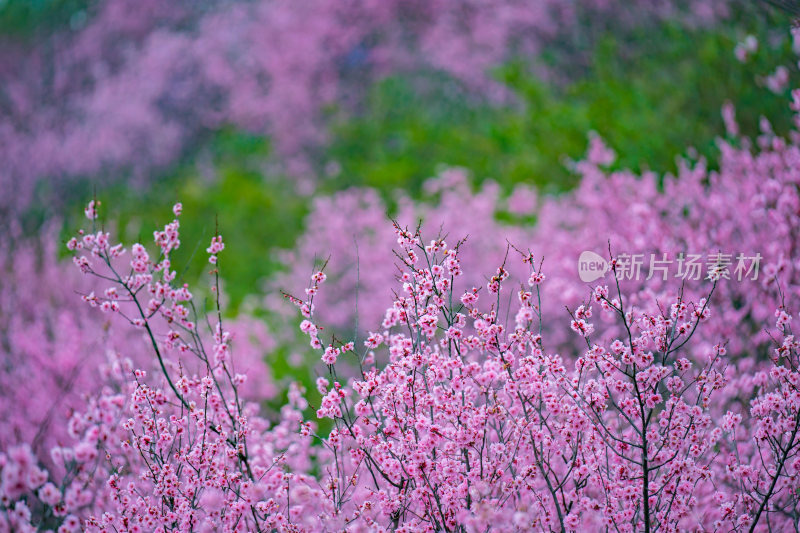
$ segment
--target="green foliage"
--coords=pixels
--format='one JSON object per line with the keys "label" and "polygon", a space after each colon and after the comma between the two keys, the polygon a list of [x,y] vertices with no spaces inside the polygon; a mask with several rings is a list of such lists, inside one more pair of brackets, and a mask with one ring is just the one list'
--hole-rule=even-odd
{"label": "green foliage", "polygon": [[29,37],[32,33],[52,31],[55,29],[67,27],[75,29],[83,25],[88,17],[88,9],[93,4],[92,0],[0,0],[0,34],[21,37]]}
{"label": "green foliage", "polygon": [[[609,36],[599,41],[589,66],[579,78],[563,84],[547,83],[530,73],[521,61],[497,69],[496,79],[518,97],[515,105],[492,105],[467,93],[452,80],[421,81],[398,76],[385,79],[371,90],[364,110],[359,115],[336,122],[328,154],[343,170],[334,181],[336,189],[358,184],[375,187],[385,192],[398,187],[418,193],[423,182],[441,165],[461,165],[471,170],[477,182],[490,177],[507,186],[524,181],[550,192],[568,190],[577,180],[564,163],[566,158],[579,159],[587,147],[587,131],[597,131],[618,153],[617,167],[667,172],[676,170],[676,158],[691,147],[714,162],[716,137],[725,134],[719,108],[726,99],[735,102],[743,134],[756,135],[759,116],[771,117],[778,131],[787,131],[790,119],[785,112],[786,95],[775,95],[755,83],[756,79],[771,72],[778,64],[792,64],[787,27],[779,36],[784,42],[776,49],[763,49],[744,66],[733,57],[735,41],[745,35],[739,30],[688,30],[668,24],[658,29],[629,36],[625,41]],[[775,30],[756,20],[754,30],[763,39],[775,40]]]}

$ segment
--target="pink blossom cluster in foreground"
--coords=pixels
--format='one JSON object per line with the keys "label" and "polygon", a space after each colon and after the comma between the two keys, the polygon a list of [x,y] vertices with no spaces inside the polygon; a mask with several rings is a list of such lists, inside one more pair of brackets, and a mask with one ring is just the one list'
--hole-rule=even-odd
{"label": "pink blossom cluster in foreground", "polygon": [[[764,123],[764,134],[751,146],[744,138],[725,145],[719,172],[686,166],[677,180],[601,171],[612,155],[596,140],[586,161],[578,164],[584,182],[574,194],[540,202],[518,190],[508,209],[525,212],[535,202],[537,224],[507,244],[487,196],[473,198],[464,186],[439,190],[443,223],[447,198],[467,216],[424,239],[414,224],[375,224],[392,232],[382,260],[393,264],[392,297],[356,337],[320,319],[325,294],[343,276],[334,259],[305,281],[305,291],[285,296],[303,314],[299,332],[319,361],[318,402],[310,406],[301,388],[293,384],[279,413],[262,412],[263,387],[245,388],[263,380],[263,370],[243,368],[235,335],[216,302],[204,306],[180,280],[169,257],[180,244],[180,204],[172,221],[153,234],[153,245],[121,245],[96,223],[97,203],[85,209],[93,227],[68,242],[75,264],[93,283],[79,298],[100,316],[115,316],[109,335],[121,341],[129,330],[142,337],[150,357],[142,360],[142,344],[123,343],[99,378],[70,418],[54,420],[67,428],[46,457],[26,437],[4,448],[0,457],[0,531],[188,531],[420,531],[574,531],[603,528],[625,531],[768,531],[800,527],[800,354],[791,327],[798,299],[797,262],[800,145],[774,136]],[[731,248],[764,256],[759,279],[728,279],[719,261],[698,281],[623,280],[623,255],[641,251],[727,251]],[[593,249],[608,256],[612,271],[589,285],[576,281],[576,250]],[[224,268],[225,241],[217,234],[207,248],[212,294],[219,295],[218,268]],[[366,245],[358,240],[360,273],[381,268]],[[367,314],[380,293],[360,292],[360,308]],[[476,239],[460,241],[461,231],[486,225]],[[482,256],[500,252],[493,265]]]}
{"label": "pink blossom cluster in foreground", "polygon": [[[2,269],[4,282],[0,286],[0,358],[3,370],[0,375],[0,450],[28,465],[44,468],[60,479],[68,480],[69,463],[76,454],[97,455],[97,447],[81,439],[84,426],[80,416],[99,422],[113,403],[107,396],[124,390],[123,380],[131,375],[125,370],[135,367],[147,372],[159,370],[142,332],[129,327],[117,313],[101,312],[76,300],[79,294],[91,294],[92,280],[83,278],[73,265],[57,260],[57,232],[48,231],[38,240],[27,240],[17,237],[2,241]],[[226,325],[236,345],[238,367],[251,373],[253,378],[238,389],[245,398],[256,400],[272,398],[276,391],[263,357],[275,342],[261,321],[242,316]],[[0,481],[7,496],[17,494],[29,471],[12,468],[4,469]],[[88,496],[78,496],[84,489],[77,481],[69,495],[64,493],[65,512],[80,508]],[[100,302],[99,308],[110,312],[110,306]],[[10,525],[3,521],[0,529]]]}
{"label": "pink blossom cluster in foreground", "polygon": [[[486,85],[488,69],[515,55],[532,58],[549,39],[576,31],[578,19],[588,13],[615,21],[684,16],[683,2],[637,1],[635,6],[614,0],[587,0],[579,3],[557,0],[530,2],[507,0],[490,5],[470,0],[334,2],[327,0],[296,2],[288,0],[262,0],[255,2],[161,2],[154,0],[104,0],[92,8],[85,26],[72,31],[62,31],[34,45],[5,41],[0,49],[0,156],[4,162],[0,177],[0,209],[18,210],[28,205],[38,180],[45,179],[54,187],[62,177],[89,176],[104,178],[128,169],[142,178],[173,161],[202,134],[230,125],[273,136],[293,175],[308,178],[307,163],[297,149],[321,139],[320,109],[337,102],[347,107],[358,101],[360,88],[376,76],[392,72],[431,68],[447,72],[472,85]],[[691,0],[688,10],[692,19],[710,20],[725,12],[724,3],[717,0]]]}
{"label": "pink blossom cluster in foreground", "polygon": [[[12,448],[1,457],[3,528],[24,531],[40,524],[64,531],[157,530],[486,530],[576,530],[587,527],[611,527],[624,531],[679,531],[699,525],[728,530],[751,530],[767,522],[784,528],[795,520],[800,417],[798,344],[791,334],[791,316],[782,305],[775,313],[775,345],[762,369],[741,382],[723,341],[708,347],[694,335],[719,315],[708,305],[722,280],[709,280],[706,297],[692,302],[680,293],[640,296],[637,303],[616,284],[617,262],[608,283],[593,287],[564,323],[586,347],[566,358],[546,350],[539,301],[547,281],[542,265],[532,254],[515,251],[510,259],[528,267],[529,282],[511,290],[505,264],[483,286],[461,291],[460,242],[450,247],[442,238],[424,242],[418,233],[396,226],[400,272],[398,294],[376,332],[359,342],[332,337],[314,321],[314,301],[327,277],[322,271],[314,274],[303,298],[290,297],[305,318],[300,327],[328,370],[316,383],[322,396],[316,417],[333,420],[333,428],[324,436],[301,414],[307,403],[295,386],[278,420],[271,423],[238,393],[248,378],[236,370],[229,334],[216,310],[204,319],[215,333],[208,343],[198,331],[203,325],[187,288],[177,283],[168,256],[179,244],[177,219],[154,234],[155,248],[117,246],[103,230],[83,233],[68,243],[80,271],[96,277],[104,292],[84,294],[86,304],[118,314],[150,339],[152,354],[161,371],[148,372],[122,361],[106,377],[106,385],[68,422],[74,445],[54,447],[51,458],[65,469],[61,476],[48,473],[25,445]],[[515,293],[511,319],[502,319],[504,291]],[[212,266],[225,246],[217,236],[207,250]],[[750,388],[749,410],[742,409],[740,393]]]}

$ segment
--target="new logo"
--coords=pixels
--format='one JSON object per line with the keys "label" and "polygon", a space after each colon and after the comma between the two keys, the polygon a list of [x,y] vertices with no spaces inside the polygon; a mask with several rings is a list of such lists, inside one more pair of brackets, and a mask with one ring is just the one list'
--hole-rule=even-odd
{"label": "new logo", "polygon": [[610,269],[608,261],[598,254],[591,251],[583,251],[579,257],[578,264],[578,273],[580,278],[583,282],[590,283],[604,276]]}

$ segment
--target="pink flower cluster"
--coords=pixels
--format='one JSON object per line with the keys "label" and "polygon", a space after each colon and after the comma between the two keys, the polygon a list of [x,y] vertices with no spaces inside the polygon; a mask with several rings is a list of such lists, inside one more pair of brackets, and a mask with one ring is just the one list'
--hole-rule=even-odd
{"label": "pink flower cluster", "polygon": [[[301,327],[316,346],[330,374],[316,383],[323,397],[316,416],[333,419],[334,427],[323,443],[336,461],[319,482],[327,487],[326,496],[351,527],[420,530],[574,531],[589,528],[611,528],[621,531],[681,531],[701,527],[730,530],[749,529],[769,519],[773,527],[795,523],[798,480],[791,460],[799,447],[800,395],[781,391],[781,376],[788,387],[798,378],[793,366],[797,345],[787,327],[791,316],[782,308],[776,313],[781,340],[768,379],[761,377],[749,412],[757,426],[753,433],[735,434],[743,415],[720,411],[720,404],[734,408],[740,389],[730,389],[735,363],[722,342],[707,346],[696,333],[715,318],[708,305],[721,281],[709,283],[706,297],[692,303],[681,293],[624,295],[614,270],[612,286],[598,285],[584,294],[584,303],[570,313],[584,350],[566,359],[545,349],[548,339],[543,332],[541,265],[530,254],[514,252],[535,280],[517,291],[511,314],[502,298],[507,272],[505,263],[483,286],[457,294],[462,274],[458,256],[462,243],[451,249],[441,238],[424,245],[419,233],[394,226],[400,251],[399,289],[383,320],[381,333],[370,333],[358,351],[352,342],[336,344],[335,354],[357,370],[347,381],[329,358],[333,348],[318,346],[318,328],[307,317],[315,302],[318,274],[312,280],[310,296],[293,300],[307,318]],[[758,485],[741,485],[736,475],[746,471]],[[772,401],[779,411],[763,406]]]}
{"label": "pink flower cluster", "polygon": [[[153,354],[144,319],[126,321],[122,314],[126,306],[125,295],[120,286],[98,290],[69,263],[57,260],[57,232],[47,231],[40,241],[13,237],[18,232],[11,228],[0,243],[4,283],[0,284],[0,358],[3,370],[0,374],[0,531],[35,531],[39,528],[66,531],[85,531],[85,519],[96,509],[113,507],[107,484],[110,474],[120,467],[120,462],[109,463],[111,456],[126,462],[122,472],[132,473],[138,456],[127,458],[129,433],[121,432],[121,423],[145,408],[132,402],[137,399],[154,400],[146,395],[133,398],[141,382],[140,396],[148,383],[146,375],[158,376],[161,369]],[[274,341],[262,322],[243,316],[229,322],[225,333],[228,344],[237,355],[238,371],[233,377],[242,400],[255,401],[272,398],[277,392],[264,358]],[[120,260],[124,253],[120,245],[112,245],[106,232],[94,230],[68,242],[68,248],[89,252],[85,261],[76,261],[82,270],[90,268],[92,255],[105,253]],[[128,266],[133,277],[147,275],[152,265],[148,251],[143,246],[133,246]],[[170,251],[179,243],[176,221],[154,235],[158,249]],[[171,294],[179,300],[191,295],[186,287],[178,285]],[[87,208],[87,219],[94,221],[98,204],[93,201]],[[78,291],[87,305],[75,305]],[[164,277],[171,278],[174,273],[162,271]]]}
{"label": "pink flower cluster", "polygon": [[66,422],[73,412],[81,410],[84,404],[84,395],[100,389],[96,384],[103,381],[106,369],[123,349],[132,360],[145,362],[147,354],[136,333],[117,329],[121,324],[110,315],[97,313],[87,306],[75,305],[76,290],[89,294],[91,287],[72,266],[57,260],[57,233],[48,229],[40,240],[4,240],[0,245],[3,281],[0,286],[0,355],[3,370],[0,375],[0,450],[26,443],[34,454],[48,466],[59,467],[50,460],[49,450],[54,446],[68,443],[70,438]]}

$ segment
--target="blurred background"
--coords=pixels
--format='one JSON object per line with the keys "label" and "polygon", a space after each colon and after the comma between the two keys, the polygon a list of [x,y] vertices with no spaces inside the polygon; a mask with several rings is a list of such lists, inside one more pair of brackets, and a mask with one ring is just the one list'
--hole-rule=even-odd
{"label": "blurred background", "polygon": [[[777,134],[787,134],[792,122],[785,105],[798,78],[796,62],[800,39],[790,31],[791,16],[765,2],[731,0],[0,0],[0,215],[9,235],[22,238],[49,232],[67,234],[81,224],[82,206],[95,195],[104,202],[103,220],[129,241],[145,239],[156,226],[168,222],[172,203],[183,201],[183,245],[176,258],[187,265],[183,275],[191,283],[207,273],[205,247],[217,224],[227,243],[221,269],[229,314],[271,315],[268,296],[292,268],[311,272],[313,257],[295,252],[312,222],[308,214],[349,209],[367,200],[381,221],[411,202],[435,209],[441,190],[428,181],[448,168],[459,167],[474,192],[491,183],[494,199],[563,194],[578,183],[573,163],[583,157],[593,136],[599,136],[618,154],[612,168],[675,173],[680,158],[703,159],[714,169],[718,138],[728,135],[721,110],[732,101],[741,135],[757,135],[761,117],[767,117]],[[535,217],[511,208],[495,213],[498,224],[535,225]],[[319,257],[336,256],[336,246],[350,246],[358,231],[344,227],[341,242],[317,243]],[[341,195],[357,187],[357,196]]]}

